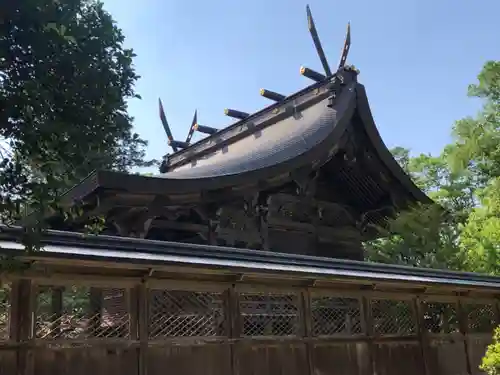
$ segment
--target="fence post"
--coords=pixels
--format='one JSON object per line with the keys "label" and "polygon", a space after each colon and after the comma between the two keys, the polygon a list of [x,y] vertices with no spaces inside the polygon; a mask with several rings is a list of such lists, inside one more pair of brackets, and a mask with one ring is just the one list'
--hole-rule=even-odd
{"label": "fence post", "polygon": [[63,310],[63,292],[64,288],[59,286],[60,287],[55,287],[51,288],[51,310],[52,314],[51,319],[51,331],[50,335],[53,337],[59,337],[61,330],[61,318]]}
{"label": "fence post", "polygon": [[305,344],[306,356],[310,375],[314,375],[315,371],[314,354],[314,344],[311,340],[313,335],[312,332],[312,326],[311,297],[309,289],[305,289],[305,290],[301,292],[301,300],[300,307],[301,305],[302,327],[302,334],[305,339]]}
{"label": "fence post", "polygon": [[33,290],[33,286],[30,280],[21,279],[12,282],[11,297],[11,306],[9,327],[10,337],[19,345],[17,350],[16,361],[17,375],[31,375],[34,371],[34,363],[33,348],[25,346],[33,336],[34,314],[34,299],[36,295]]}
{"label": "fence post", "polygon": [[147,375],[147,362],[148,352],[149,330],[149,313],[148,315],[149,308],[148,304],[149,300],[148,295],[148,290],[146,281],[143,281],[138,287],[138,300],[139,304],[138,309],[138,327],[139,339],[140,343],[139,364],[139,375]]}
{"label": "fence post", "polygon": [[462,334],[463,338],[463,344],[465,353],[466,367],[467,374],[473,374],[472,369],[469,352],[468,331],[468,317],[465,310],[461,299],[459,298],[457,302],[458,310],[458,314],[460,330]]}
{"label": "fence post", "polygon": [[225,323],[225,332],[229,340],[230,364],[231,374],[234,375],[239,373],[239,362],[238,364],[239,348],[238,343],[233,339],[239,338],[241,334],[240,329],[240,321],[238,293],[236,292],[234,283],[226,290]]}
{"label": "fence post", "polygon": [[423,364],[424,370],[424,374],[427,375],[432,374],[429,367],[430,365],[428,360],[429,352],[429,345],[428,338],[426,334],[426,328],[424,322],[424,314],[422,306],[422,302],[421,298],[417,296],[413,301],[413,307],[415,315],[417,331],[419,342],[421,349],[421,353]]}
{"label": "fence post", "polygon": [[373,319],[371,309],[371,299],[365,295],[366,296],[361,297],[360,302],[362,327],[363,331],[368,338],[367,343],[367,352],[368,358],[369,368],[367,373],[372,374],[376,374],[376,359],[374,355],[374,345],[375,345],[373,340],[374,336],[374,330]]}
{"label": "fence post", "polygon": [[137,375],[147,375],[147,355],[149,334],[148,335],[147,292],[146,282],[142,281],[141,283],[130,289],[129,293],[130,299],[130,303],[129,305],[131,322],[130,329],[130,338],[136,343],[138,343],[137,350]]}

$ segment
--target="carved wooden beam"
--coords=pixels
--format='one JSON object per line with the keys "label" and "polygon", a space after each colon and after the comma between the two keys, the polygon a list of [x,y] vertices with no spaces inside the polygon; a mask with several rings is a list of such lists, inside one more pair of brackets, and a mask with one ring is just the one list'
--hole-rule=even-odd
{"label": "carved wooden beam", "polygon": [[246,231],[238,230],[227,228],[218,228],[216,233],[218,238],[225,240],[229,244],[235,244],[238,242],[244,242],[248,244],[247,247],[252,248],[257,246],[255,245],[260,245],[261,241],[261,237],[258,231]]}
{"label": "carved wooden beam", "polygon": [[295,196],[288,194],[275,194],[269,197],[269,216],[271,220],[275,219],[307,222],[311,223],[316,222],[319,224],[328,226],[345,225],[350,224],[355,225],[358,216],[354,210],[348,206],[337,203],[312,199],[307,202],[307,207],[311,207],[315,210],[308,212],[305,211],[303,198],[299,196]]}
{"label": "carved wooden beam", "polygon": [[291,176],[293,180],[297,186],[297,195],[303,198],[311,199],[315,196],[317,187],[316,183],[319,176],[319,170],[311,172],[310,168],[303,168],[297,170],[293,172]]}
{"label": "carved wooden beam", "polygon": [[[166,209],[165,207],[168,203],[165,197],[160,196],[156,196],[146,207],[142,208],[131,209],[120,215],[116,215],[110,219],[114,224],[120,235],[144,238],[148,236],[147,235],[155,218],[165,213]],[[178,211],[176,214],[179,215]]]}
{"label": "carved wooden beam", "polygon": [[90,207],[86,208],[81,214],[75,217],[71,218],[71,222],[78,224],[87,222],[89,219],[103,215],[105,215],[110,211],[120,205],[119,200],[112,196],[96,196],[94,202],[90,204]]}
{"label": "carved wooden beam", "polygon": [[187,232],[200,233],[207,236],[208,232],[208,228],[206,225],[202,224],[190,223],[171,221],[157,219],[152,223],[152,227],[177,231],[183,231]]}
{"label": "carved wooden beam", "polygon": [[222,206],[217,212],[217,217],[218,223],[216,231],[217,237],[223,239],[229,243],[235,243],[238,241],[248,242],[249,247],[261,247],[261,241],[259,232],[260,230],[256,217],[257,207],[257,199],[252,195],[241,200],[234,202],[230,205]]}
{"label": "carved wooden beam", "polygon": [[199,217],[203,223],[206,223],[206,237],[204,232],[198,232],[199,235],[206,239],[207,243],[211,245],[217,245],[217,236],[216,231],[219,224],[219,221],[217,217],[217,206],[214,204],[209,203],[209,204],[202,206],[198,206],[191,208]]}

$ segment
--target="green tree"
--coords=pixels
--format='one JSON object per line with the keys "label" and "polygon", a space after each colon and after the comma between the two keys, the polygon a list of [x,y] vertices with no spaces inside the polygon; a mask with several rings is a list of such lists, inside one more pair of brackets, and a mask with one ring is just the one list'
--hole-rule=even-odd
{"label": "green tree", "polygon": [[[393,150],[395,158],[421,188],[443,208],[419,206],[401,214],[389,223],[389,232],[387,237],[367,244],[368,257],[372,260],[421,266],[458,269],[500,275],[500,61],[491,61],[486,63],[478,76],[478,83],[469,86],[469,96],[481,99],[483,103],[482,110],[474,117],[470,117],[457,121],[453,127],[453,142],[445,147],[439,156],[422,155],[411,158],[407,150],[400,148]],[[495,331],[493,343],[489,347],[480,367],[490,375],[500,375],[500,327]]]}
{"label": "green tree", "polygon": [[500,61],[488,61],[478,76],[478,83],[469,86],[469,96],[481,99],[483,104],[482,109],[475,117],[470,117],[457,122],[452,130],[455,140],[450,153],[450,163],[455,170],[468,170],[475,175],[475,188],[476,206],[471,213],[462,229],[460,245],[466,256],[466,263],[470,270],[500,275],[500,127]]}
{"label": "green tree", "polygon": [[453,142],[446,146],[439,156],[421,155],[411,158],[408,151],[400,147],[393,150],[393,155],[419,186],[442,208],[419,206],[401,214],[389,223],[388,234],[385,238],[366,244],[368,259],[378,261],[441,268],[449,268],[500,274],[500,236],[500,206],[499,202],[500,186],[498,180],[500,173],[500,62],[491,61],[486,63],[478,76],[478,83],[469,86],[469,96],[482,99],[483,105],[482,110],[474,117],[469,117],[456,122],[452,130]]}
{"label": "green tree", "polygon": [[481,369],[485,371],[489,375],[500,375],[500,327],[495,330],[493,339],[493,343],[489,345],[485,356],[482,361]]}
{"label": "green tree", "polygon": [[419,267],[447,269],[445,268],[460,269],[463,263],[461,254],[456,242],[457,236],[455,228],[446,217],[446,213],[437,205],[418,206],[406,212],[399,214],[395,219],[390,221],[387,236],[370,242],[365,245],[368,260],[382,263],[408,265]]}
{"label": "green tree", "polygon": [[490,178],[500,177],[500,61],[488,61],[478,76],[478,83],[469,86],[468,93],[470,97],[479,98],[483,103],[482,110],[474,117],[468,117],[457,122],[453,128],[453,134],[455,138],[451,161],[454,169],[467,168],[474,169],[485,185]]}
{"label": "green tree", "polygon": [[411,174],[411,172],[409,168],[410,158],[410,150],[403,147],[402,147],[397,146],[390,150],[394,158],[397,160],[399,164],[406,173]]}
{"label": "green tree", "polygon": [[133,130],[132,119],[127,112],[127,98],[139,97],[134,91],[134,84],[138,78],[132,63],[134,55],[132,50],[123,47],[124,36],[101,2],[89,0],[33,0],[29,1],[8,1],[2,5],[0,16],[0,136],[2,142],[0,168],[0,215],[3,222],[14,221],[22,215],[20,207],[28,207],[42,215],[48,209],[57,205],[57,194],[81,179],[96,168],[126,171],[133,167],[150,166],[154,161],[144,160],[146,143]]}
{"label": "green tree", "polygon": [[466,260],[468,268],[475,271],[497,275],[500,275],[500,178],[494,178],[486,188],[480,194],[480,205],[473,210],[468,219],[462,231],[460,245],[464,254],[466,254]]}
{"label": "green tree", "polygon": [[412,177],[416,184],[432,198],[438,204],[429,206],[419,205],[399,214],[395,219],[390,221],[387,236],[366,244],[368,260],[380,262],[402,264],[423,267],[460,269],[463,265],[463,258],[459,246],[459,225],[467,219],[468,213],[474,205],[474,200],[471,194],[470,180],[465,173],[453,173],[447,163],[447,156],[445,152],[437,157],[422,154],[416,157],[409,157],[409,151],[398,147],[393,153],[402,166]]}

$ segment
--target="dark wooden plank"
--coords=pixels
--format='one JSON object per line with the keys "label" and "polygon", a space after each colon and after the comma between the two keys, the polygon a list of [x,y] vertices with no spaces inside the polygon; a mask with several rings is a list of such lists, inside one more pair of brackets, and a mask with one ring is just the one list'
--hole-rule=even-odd
{"label": "dark wooden plank", "polygon": [[417,297],[414,299],[413,306],[414,313],[416,317],[417,330],[420,346],[422,358],[424,373],[426,375],[431,375],[429,366],[428,353],[429,352],[425,329],[424,324],[424,319],[421,299]]}
{"label": "dark wooden plank", "polygon": [[149,297],[147,285],[146,285],[145,281],[136,287],[138,306],[138,315],[137,313],[138,321],[138,338],[140,342],[140,346],[138,352],[138,375],[148,375],[148,355],[149,349],[148,345],[149,335],[149,316],[148,312],[149,306]]}

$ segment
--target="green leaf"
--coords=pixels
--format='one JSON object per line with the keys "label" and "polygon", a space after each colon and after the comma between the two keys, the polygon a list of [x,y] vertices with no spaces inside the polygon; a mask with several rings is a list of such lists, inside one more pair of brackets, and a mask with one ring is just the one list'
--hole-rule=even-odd
{"label": "green leaf", "polygon": [[[153,161],[145,159],[146,142],[133,131],[133,119],[127,114],[127,100],[137,96],[134,89],[138,76],[134,69],[132,51],[123,47],[124,35],[101,3],[96,1],[56,1],[34,0],[12,2],[4,15],[11,22],[4,24],[0,38],[0,56],[11,56],[1,66],[2,81],[0,87],[3,107],[9,111],[0,111],[0,125],[3,138],[9,145],[9,155],[0,160],[0,221],[13,222],[21,218],[20,208],[32,214],[32,228],[25,240],[27,248],[37,248],[37,238],[47,223],[42,220],[43,214],[60,212],[61,218],[71,221],[74,216],[83,214],[83,205],[67,214],[58,197],[67,189],[96,169],[126,171],[148,165]],[[100,220],[89,223],[98,229],[102,224]]]}

